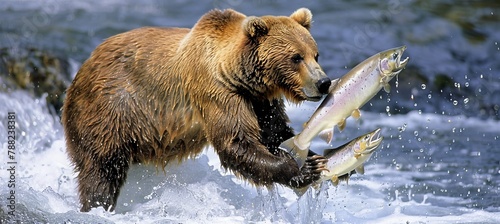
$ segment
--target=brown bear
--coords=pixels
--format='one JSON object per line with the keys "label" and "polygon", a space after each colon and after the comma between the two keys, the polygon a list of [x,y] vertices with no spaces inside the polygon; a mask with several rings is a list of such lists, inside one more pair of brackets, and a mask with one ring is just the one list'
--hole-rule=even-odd
{"label": "brown bear", "polygon": [[312,20],[312,13],[303,7],[289,16],[276,16],[248,17],[233,10],[213,10],[202,16],[192,29],[180,28],[140,28],[110,37],[100,44],[83,64],[67,91],[62,113],[62,123],[65,131],[67,150],[77,173],[78,189],[83,211],[88,211],[93,207],[103,206],[108,211],[114,210],[120,190],[126,179],[129,166],[134,163],[152,163],[164,169],[166,164],[172,161],[180,161],[199,154],[206,145],[211,144],[219,155],[222,166],[258,186],[270,186],[275,183],[295,188],[303,187],[319,179],[321,171],[325,169],[325,157],[311,154],[303,167],[299,168],[295,160],[286,152],[278,148],[281,142],[293,136],[284,107],[283,96],[292,102],[300,102],[305,100],[318,101],[328,90],[331,81],[319,67],[317,46],[309,31]]}

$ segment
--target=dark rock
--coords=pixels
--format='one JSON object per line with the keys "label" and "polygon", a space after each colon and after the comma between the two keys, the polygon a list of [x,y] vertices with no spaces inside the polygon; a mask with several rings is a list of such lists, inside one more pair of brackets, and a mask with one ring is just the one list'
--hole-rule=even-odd
{"label": "dark rock", "polygon": [[13,51],[13,49],[3,48],[0,51],[0,92],[11,92],[17,90],[23,90],[31,94],[36,97],[40,97],[45,96],[48,105],[53,107],[53,109],[59,113],[63,103],[64,94],[67,87],[71,81],[71,70],[69,60],[63,57],[59,57],[45,51],[33,48]]}

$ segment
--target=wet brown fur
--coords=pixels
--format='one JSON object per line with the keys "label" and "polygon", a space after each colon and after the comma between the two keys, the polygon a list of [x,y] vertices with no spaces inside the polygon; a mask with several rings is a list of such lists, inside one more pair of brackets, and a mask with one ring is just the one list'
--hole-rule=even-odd
{"label": "wet brown fur", "polygon": [[192,29],[176,28],[141,28],[111,37],[98,46],[80,69],[68,90],[63,108],[62,121],[65,130],[68,153],[78,174],[78,189],[83,211],[89,211],[92,207],[103,206],[107,210],[113,210],[121,187],[125,181],[130,164],[140,162],[153,163],[162,168],[171,161],[180,161],[199,154],[206,145],[211,144],[219,155],[223,166],[256,185],[267,186],[277,183],[293,187],[304,186],[319,178],[317,162],[299,169],[295,161],[286,153],[278,148],[279,143],[293,135],[292,129],[288,126],[282,98],[283,94],[294,103],[308,99],[301,90],[304,86],[315,85],[304,65],[291,63],[291,54],[299,53],[303,55],[305,63],[315,63],[316,45],[308,31],[311,21],[309,10],[286,17],[248,17],[232,10],[219,11],[215,10],[204,15]]}

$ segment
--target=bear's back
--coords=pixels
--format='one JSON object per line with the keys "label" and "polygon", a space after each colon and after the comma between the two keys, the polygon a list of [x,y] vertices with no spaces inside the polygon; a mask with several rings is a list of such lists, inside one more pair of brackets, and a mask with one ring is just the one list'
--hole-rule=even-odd
{"label": "bear's back", "polygon": [[[171,60],[176,55],[179,44],[190,30],[183,28],[160,28],[146,27],[133,30],[110,37],[98,46],[87,61],[83,64],[68,90],[62,119],[70,141],[77,141],[85,148],[94,148],[89,141],[104,142],[103,148],[119,148],[128,141],[132,141],[133,147],[142,153],[135,153],[135,161],[151,161],[162,165],[172,157],[180,159],[200,151],[189,152],[186,148],[193,147],[201,150],[201,147],[192,145],[193,142],[202,146],[206,144],[203,128],[199,125],[199,117],[189,104],[186,94],[182,89],[176,72],[170,72],[169,67],[176,62]],[[183,141],[184,138],[196,139],[196,141]],[[74,148],[70,146],[69,151],[73,155]],[[89,128],[96,126],[102,128]]]}

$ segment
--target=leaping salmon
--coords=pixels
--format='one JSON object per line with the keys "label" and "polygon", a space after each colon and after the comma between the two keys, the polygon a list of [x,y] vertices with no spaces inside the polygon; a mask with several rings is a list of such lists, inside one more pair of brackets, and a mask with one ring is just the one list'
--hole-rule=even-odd
{"label": "leaping salmon", "polygon": [[[379,127],[378,129],[358,137],[343,145],[333,149],[330,149],[324,152],[324,157],[328,159],[326,166],[326,170],[321,172],[321,178],[311,186],[317,188],[322,181],[331,180],[334,186],[338,185],[339,180],[348,180],[353,169],[357,174],[364,174],[364,164],[372,155],[382,142],[383,138],[380,134],[381,129]],[[308,187],[297,189],[293,189],[298,196],[302,196],[307,191]]]}
{"label": "leaping salmon", "polygon": [[408,57],[401,61],[402,54],[406,50],[406,46],[402,46],[378,53],[363,61],[342,77],[332,82],[329,93],[305,125],[303,131],[295,136],[283,142],[280,146],[280,148],[289,152],[296,160],[300,168],[304,164],[312,139],[319,134],[321,138],[330,143],[333,137],[333,128],[336,124],[341,132],[345,126],[345,119],[351,116],[357,119],[361,116],[359,109],[379,92],[383,87],[386,92],[390,91],[389,81],[404,69],[410,58]]}
{"label": "leaping salmon", "polygon": [[319,181],[329,180],[330,179],[335,186],[338,184],[340,177],[346,174],[350,174],[353,170],[360,174],[364,174],[364,162],[368,160],[381,143],[383,138],[380,134],[380,127],[372,132],[362,135],[347,143],[339,147],[325,151],[324,155],[328,160],[326,167],[329,171],[323,171]]}

